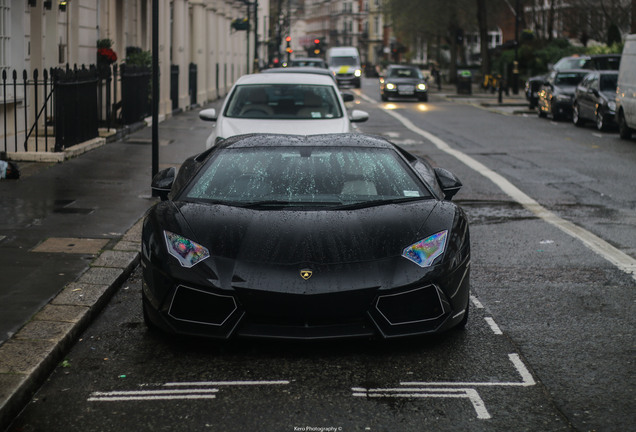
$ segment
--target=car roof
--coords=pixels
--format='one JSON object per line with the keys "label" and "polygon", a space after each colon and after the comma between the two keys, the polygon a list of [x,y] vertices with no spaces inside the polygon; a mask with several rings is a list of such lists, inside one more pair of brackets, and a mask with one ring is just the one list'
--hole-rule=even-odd
{"label": "car roof", "polygon": [[294,57],[296,58],[292,58],[291,61],[319,61],[324,62],[324,60],[322,58],[318,57]]}
{"label": "car roof", "polygon": [[269,134],[250,134],[233,136],[226,139],[217,144],[216,148],[238,148],[261,147],[298,147],[311,146],[328,147],[377,148],[396,149],[395,145],[383,137],[367,134],[339,133],[335,134],[309,135]]}
{"label": "car roof", "polygon": [[588,74],[592,71],[589,69],[559,69],[554,71],[558,75],[570,73],[579,73]]}
{"label": "car roof", "polygon": [[591,70],[590,69],[589,74],[606,75],[618,75],[619,71],[617,70],[610,69],[608,70]]}
{"label": "car roof", "polygon": [[419,69],[417,66],[413,65],[392,64],[391,64],[386,67],[388,68],[406,68]]}
{"label": "car roof", "polygon": [[[283,68],[278,68],[268,69],[261,71],[261,73],[270,74],[309,74],[314,75],[329,76],[333,80],[334,78],[333,73],[326,68],[310,67],[287,67]],[[287,82],[287,77],[283,79]]]}

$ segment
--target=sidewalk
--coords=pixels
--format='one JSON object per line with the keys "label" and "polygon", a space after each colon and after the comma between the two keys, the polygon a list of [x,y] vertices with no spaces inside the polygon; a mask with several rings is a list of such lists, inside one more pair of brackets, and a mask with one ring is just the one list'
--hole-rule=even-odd
{"label": "sidewalk", "polygon": [[480,108],[506,115],[536,114],[536,110],[531,110],[526,99],[523,87],[521,85],[517,95],[513,94],[511,89],[507,96],[504,91],[499,102],[499,94],[485,91],[477,84],[473,83],[471,94],[459,94],[455,86],[448,84],[443,84],[441,91],[434,85],[431,90],[431,94],[437,94],[449,100],[462,103],[470,104]]}
{"label": "sidewalk", "polygon": [[[64,159],[63,163],[43,162],[18,162],[22,175],[20,180],[0,180],[0,270],[2,277],[0,288],[0,432],[5,429],[55,367],[92,319],[108,301],[111,295],[137,265],[139,258],[142,215],[157,199],[151,197],[150,185],[152,170],[151,127],[145,127],[117,140],[95,147],[78,157]],[[196,109],[173,116],[159,125],[159,169],[180,165],[186,157],[205,150],[205,142],[212,125],[200,120]]]}

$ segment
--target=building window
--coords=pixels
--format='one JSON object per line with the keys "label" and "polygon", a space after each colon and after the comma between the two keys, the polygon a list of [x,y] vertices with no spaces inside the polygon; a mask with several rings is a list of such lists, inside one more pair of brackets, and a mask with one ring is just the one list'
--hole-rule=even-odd
{"label": "building window", "polygon": [[0,70],[4,69],[8,69],[9,65],[10,51],[10,0],[0,0]]}

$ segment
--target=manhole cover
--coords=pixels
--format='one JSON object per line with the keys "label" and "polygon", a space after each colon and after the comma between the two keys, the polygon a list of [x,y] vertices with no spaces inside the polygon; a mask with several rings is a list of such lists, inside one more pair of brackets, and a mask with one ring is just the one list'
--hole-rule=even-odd
{"label": "manhole cover", "polygon": [[108,243],[108,239],[71,238],[70,238],[49,238],[34,248],[31,252],[63,253],[92,254],[96,254]]}

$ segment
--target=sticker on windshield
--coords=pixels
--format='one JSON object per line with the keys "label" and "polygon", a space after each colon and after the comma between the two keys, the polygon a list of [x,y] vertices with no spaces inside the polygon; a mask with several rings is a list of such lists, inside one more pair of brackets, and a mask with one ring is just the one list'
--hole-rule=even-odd
{"label": "sticker on windshield", "polygon": [[419,191],[415,191],[406,190],[402,192],[405,197],[419,197],[420,195]]}

